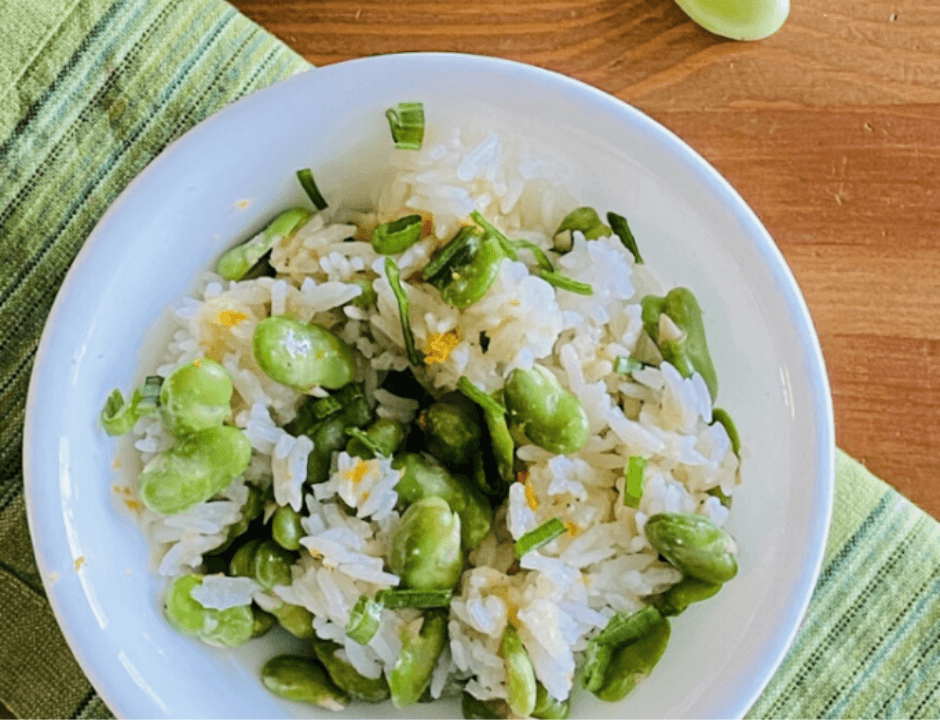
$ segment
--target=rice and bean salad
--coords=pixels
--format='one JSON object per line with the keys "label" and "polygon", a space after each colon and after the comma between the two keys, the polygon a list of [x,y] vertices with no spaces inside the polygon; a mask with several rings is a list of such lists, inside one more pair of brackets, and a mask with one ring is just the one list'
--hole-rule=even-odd
{"label": "rice and bean salad", "polygon": [[314,207],[284,209],[260,234],[226,252],[172,312],[177,326],[163,361],[127,400],[115,389],[100,416],[110,435],[129,433],[143,466],[134,492],[158,573],[167,580],[164,609],[173,628],[215,646],[238,646],[278,626],[309,642],[309,653],[271,658],[261,680],[275,695],[338,710],[350,703],[392,701],[397,708],[461,693],[464,717],[568,717],[572,695],[589,691],[607,701],[621,700],[648,674],[666,649],[671,617],[718,592],[737,572],[735,541],[723,529],[740,476],[738,435],[727,412],[713,406],[718,386],[696,297],[685,287],[661,291],[624,216],[576,206],[550,163],[518,138],[425,123],[421,103],[403,103],[387,113],[394,143],[393,174],[371,209],[329,206],[308,169],[297,174]]}

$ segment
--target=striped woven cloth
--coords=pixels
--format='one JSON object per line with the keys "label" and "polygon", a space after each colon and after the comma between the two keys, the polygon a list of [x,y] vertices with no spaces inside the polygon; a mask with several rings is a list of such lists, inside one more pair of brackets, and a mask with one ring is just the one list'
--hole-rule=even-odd
{"label": "striped woven cloth", "polygon": [[[0,649],[0,700],[21,717],[110,717],[110,713],[75,663],[49,608],[31,550],[25,515],[21,461],[23,419],[28,380],[39,337],[58,287],[82,243],[113,199],[165,146],[196,123],[238,97],[309,67],[301,58],[220,0],[0,0],[0,417]],[[790,654],[748,717],[940,717],[940,531],[938,524],[843,454],[838,455],[836,504],[824,569],[802,629]]]}

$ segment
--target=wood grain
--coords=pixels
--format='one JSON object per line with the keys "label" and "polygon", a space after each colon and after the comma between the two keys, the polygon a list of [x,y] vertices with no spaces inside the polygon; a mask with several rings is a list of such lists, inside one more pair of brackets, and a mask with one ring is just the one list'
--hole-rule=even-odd
{"label": "wood grain", "polygon": [[234,5],[318,66],[377,53],[409,51],[457,51],[511,58],[558,71],[604,89],[646,112],[688,141],[734,185],[767,226],[788,261],[804,293],[820,335],[832,385],[839,445],[929,512],[940,519],[940,25],[940,3],[931,0],[796,0],[783,30],[760,43],[736,43],[712,36],[691,22],[671,0],[552,0],[536,1],[451,0],[399,3],[340,0],[232,0]]}

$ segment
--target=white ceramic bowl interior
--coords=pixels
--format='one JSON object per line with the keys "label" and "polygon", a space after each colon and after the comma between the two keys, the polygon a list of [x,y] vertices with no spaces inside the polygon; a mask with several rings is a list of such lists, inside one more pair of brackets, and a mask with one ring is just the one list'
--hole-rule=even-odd
{"label": "white ceramic bowl interior", "polygon": [[[820,349],[800,292],[771,238],[732,188],[691,149],[643,114],[586,85],[536,68],[499,60],[458,55],[416,54],[355,60],[308,72],[245,98],[196,127],[157,158],[110,208],[76,260],[55,304],[36,361],[27,410],[25,467],[32,538],[50,600],[78,661],[114,712],[128,717],[311,717],[318,709],[277,700],[258,682],[258,668],[274,651],[270,635],[235,652],[214,650],[173,632],[161,617],[161,583],[149,570],[147,548],[139,529],[111,486],[130,482],[128,469],[113,467],[116,444],[96,427],[97,413],[112,387],[131,388],[152,361],[144,349],[148,334],[225,247],[259,229],[280,208],[305,200],[293,176],[299,167],[312,167],[324,196],[369,199],[392,146],[383,110],[405,100],[423,100],[430,124],[472,101],[474,120],[507,124],[570,162],[572,190],[581,202],[627,215],[648,265],[666,287],[682,284],[693,289],[700,301],[721,386],[718,402],[735,417],[746,452],[744,477],[729,527],[739,542],[741,574],[712,601],[694,606],[674,622],[671,644],[652,677],[621,704],[609,705],[579,691],[573,704],[573,717],[735,717],[744,714],[777,667],[796,632],[819,571],[831,509],[834,446],[831,402]],[[411,707],[408,715],[460,717],[456,704]],[[393,707],[357,705],[350,715],[397,716]]]}

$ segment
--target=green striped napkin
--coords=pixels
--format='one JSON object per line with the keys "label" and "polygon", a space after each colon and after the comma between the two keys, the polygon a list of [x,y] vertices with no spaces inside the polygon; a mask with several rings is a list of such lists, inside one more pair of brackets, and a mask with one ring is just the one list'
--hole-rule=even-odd
{"label": "green striped napkin", "polygon": [[[169,142],[234,99],[309,67],[301,58],[220,0],[0,0],[0,417],[0,666],[0,701],[23,717],[103,717],[111,714],[76,665],[50,611],[32,555],[25,515],[21,463],[23,418],[28,379],[40,334],[58,287],[82,243],[113,199]],[[937,717],[940,709],[940,530],[934,521],[842,453],[838,459],[836,504],[824,569],[803,628],[782,667],[749,715],[755,717]]]}

